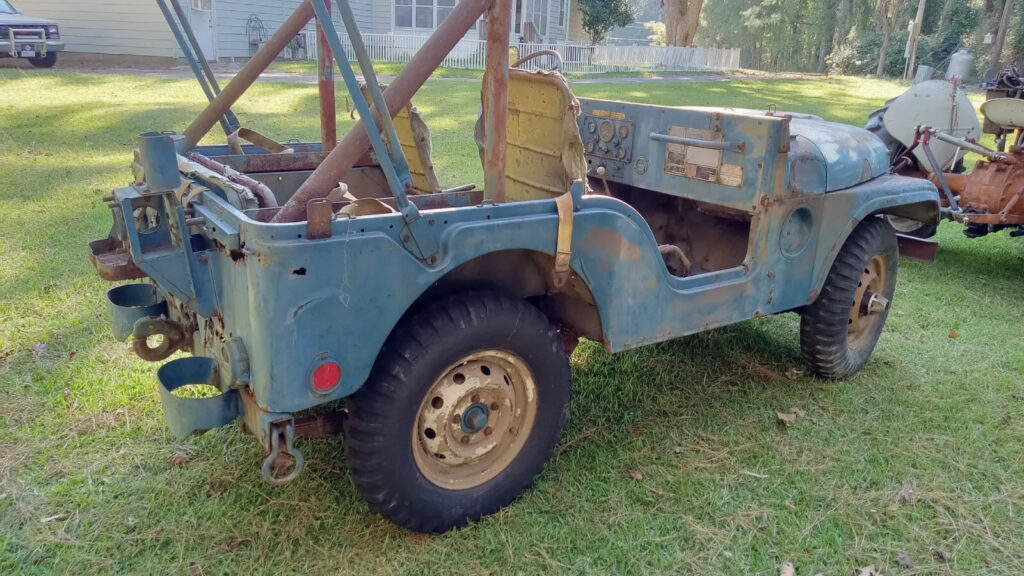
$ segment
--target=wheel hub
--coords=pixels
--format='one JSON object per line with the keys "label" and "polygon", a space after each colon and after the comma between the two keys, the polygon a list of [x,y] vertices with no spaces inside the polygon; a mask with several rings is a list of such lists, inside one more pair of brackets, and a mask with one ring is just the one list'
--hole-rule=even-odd
{"label": "wheel hub", "polygon": [[488,422],[489,410],[487,406],[479,402],[473,404],[466,409],[462,416],[462,431],[468,434],[473,434],[478,432],[484,430]]}
{"label": "wheel hub", "polygon": [[432,483],[448,489],[466,489],[486,482],[502,471],[518,454],[529,435],[537,412],[535,384],[531,373],[523,360],[505,351],[491,350],[472,354],[450,367],[431,387],[420,406],[413,430],[413,455],[420,472]]}
{"label": "wheel hub", "polygon": [[857,349],[870,340],[870,336],[883,314],[888,309],[889,299],[884,296],[888,271],[886,258],[884,254],[876,254],[868,262],[858,284],[851,307],[848,328],[848,346],[852,349]]}

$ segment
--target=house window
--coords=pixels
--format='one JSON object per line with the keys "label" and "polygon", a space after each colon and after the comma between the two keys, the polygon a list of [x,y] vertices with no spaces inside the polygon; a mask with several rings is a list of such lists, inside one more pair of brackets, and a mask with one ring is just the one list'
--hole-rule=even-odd
{"label": "house window", "polygon": [[397,27],[412,28],[412,0],[395,0],[395,26]]}
{"label": "house window", "polygon": [[558,0],[558,26],[562,28],[565,24],[565,19],[567,11],[567,5],[569,0]]}
{"label": "house window", "polygon": [[454,9],[457,0],[437,0],[437,16],[436,20],[438,25],[442,23]]}
{"label": "house window", "polygon": [[445,20],[453,10],[458,0],[394,0],[394,24],[395,28],[431,30]]}

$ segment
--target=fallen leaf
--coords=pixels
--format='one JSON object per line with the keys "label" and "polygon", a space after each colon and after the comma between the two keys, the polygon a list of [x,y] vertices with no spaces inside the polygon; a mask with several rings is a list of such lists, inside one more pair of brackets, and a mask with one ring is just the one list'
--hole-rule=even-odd
{"label": "fallen leaf", "polygon": [[202,576],[202,570],[198,563],[194,562],[190,564],[189,571],[189,576]]}
{"label": "fallen leaf", "polygon": [[39,360],[47,353],[48,349],[47,344],[39,342],[30,347],[30,349],[35,359],[35,360]]}
{"label": "fallen leaf", "polygon": [[787,426],[792,425],[797,420],[797,415],[792,413],[784,413],[778,412],[777,416],[780,421]]}
{"label": "fallen leaf", "polygon": [[632,471],[629,476],[635,480],[641,480],[643,479],[643,475],[641,472],[637,471]]}
{"label": "fallen leaf", "polygon": [[792,510],[796,510],[796,504],[791,501],[787,501],[785,504],[787,507],[788,508]]}
{"label": "fallen leaf", "polygon": [[68,516],[67,514],[58,514],[52,516],[41,518],[41,523],[48,523],[54,521],[65,520]]}
{"label": "fallen leaf", "polygon": [[1011,396],[1014,399],[1020,401],[1024,401],[1024,393],[1012,393]]}
{"label": "fallen leaf", "polygon": [[797,379],[801,377],[805,374],[805,371],[795,367],[791,367],[785,371],[785,375],[787,379],[793,380]]}
{"label": "fallen leaf", "polygon": [[793,563],[787,561],[781,565],[780,572],[780,576],[795,576],[795,569]]}
{"label": "fallen leaf", "polygon": [[733,553],[730,551],[723,551],[723,555],[727,558],[731,558],[733,557]]}
{"label": "fallen leaf", "polygon": [[167,461],[173,465],[183,465],[189,462],[190,459],[188,455],[182,452],[176,452],[167,457]]}
{"label": "fallen leaf", "polygon": [[937,549],[934,553],[935,558],[942,561],[947,562],[951,559],[951,554],[943,549]]}
{"label": "fallen leaf", "polygon": [[827,575],[823,572],[818,572],[813,576],[825,576]]}
{"label": "fallen leaf", "polygon": [[878,572],[877,572],[874,565],[871,565],[857,569],[852,572],[852,576],[883,576]]}
{"label": "fallen leaf", "polygon": [[897,494],[897,499],[900,504],[913,506],[916,502],[916,486],[913,480],[909,480],[904,482],[900,490]]}
{"label": "fallen leaf", "polygon": [[77,351],[73,350],[69,352],[69,358],[73,358],[77,353]]}
{"label": "fallen leaf", "polygon": [[990,569],[992,565],[991,559],[987,557],[985,559],[984,557],[984,562],[987,569]]}
{"label": "fallen leaf", "polygon": [[903,552],[899,552],[897,559],[897,565],[902,568],[911,568],[915,565],[913,563],[907,554]]}
{"label": "fallen leaf", "polygon": [[802,418],[806,416],[806,412],[805,411],[801,409],[796,407],[791,407],[790,412],[794,414],[798,417]]}
{"label": "fallen leaf", "polygon": [[1001,420],[1003,424],[1010,424],[1012,420],[1012,419],[1011,415],[1007,413],[1002,416]]}
{"label": "fallen leaf", "polygon": [[959,336],[958,332],[955,330],[950,330],[949,334],[949,338],[954,339],[958,338]]}

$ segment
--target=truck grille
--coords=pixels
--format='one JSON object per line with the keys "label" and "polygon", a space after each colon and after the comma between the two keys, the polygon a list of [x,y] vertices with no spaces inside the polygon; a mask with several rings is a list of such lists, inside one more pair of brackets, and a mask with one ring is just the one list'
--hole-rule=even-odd
{"label": "truck grille", "polygon": [[39,39],[39,30],[47,30],[46,35],[47,39],[55,39],[59,38],[59,33],[56,34],[49,31],[50,27],[47,25],[16,25],[12,26],[0,26],[0,39],[6,40],[9,39],[9,30],[13,28],[15,39]]}

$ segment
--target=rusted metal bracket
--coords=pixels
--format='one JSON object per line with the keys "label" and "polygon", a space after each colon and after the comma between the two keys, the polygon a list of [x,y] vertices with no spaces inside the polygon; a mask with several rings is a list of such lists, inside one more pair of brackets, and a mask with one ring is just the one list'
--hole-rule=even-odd
{"label": "rusted metal bracket", "polygon": [[934,241],[901,234],[897,234],[898,247],[900,258],[925,262],[935,262],[938,248],[938,243]]}
{"label": "rusted metal bracket", "polygon": [[307,226],[306,237],[312,240],[330,238],[332,235],[332,224],[334,216],[331,202],[327,199],[311,199],[307,205]]}

